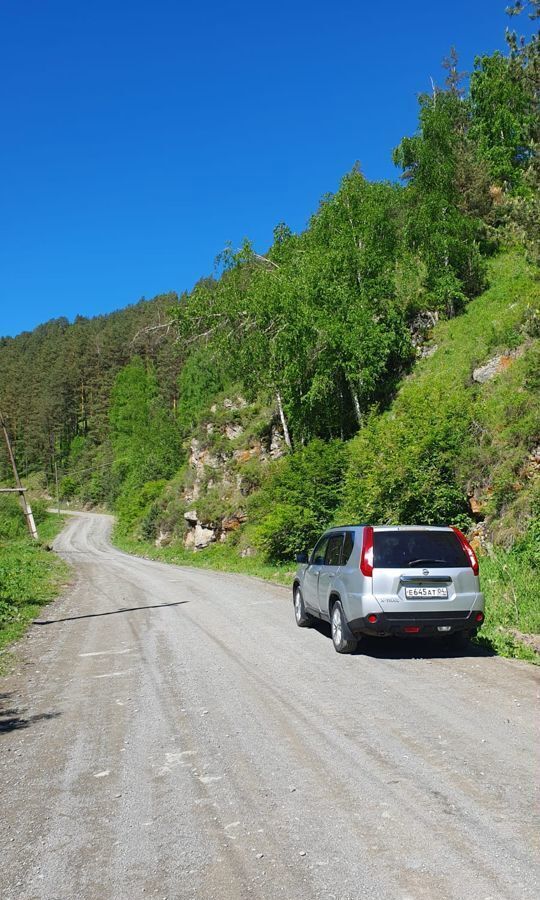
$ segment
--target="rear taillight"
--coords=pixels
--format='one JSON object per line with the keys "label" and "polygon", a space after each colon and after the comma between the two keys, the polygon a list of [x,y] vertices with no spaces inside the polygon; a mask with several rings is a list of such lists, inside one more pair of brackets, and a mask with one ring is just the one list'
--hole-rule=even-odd
{"label": "rear taillight", "polygon": [[373,555],[374,551],[373,544],[373,526],[365,526],[363,532],[363,538],[360,559],[360,571],[366,576],[371,576],[373,571]]}
{"label": "rear taillight", "polygon": [[472,570],[475,575],[479,575],[479,564],[475,552],[463,533],[456,527],[452,526],[451,527],[468,557]]}
{"label": "rear taillight", "polygon": [[368,622],[371,624],[375,624],[377,621],[377,615],[375,614],[369,614],[367,617]]}
{"label": "rear taillight", "polygon": [[480,612],[476,614],[475,618],[476,622],[481,623],[484,621],[484,614]]}

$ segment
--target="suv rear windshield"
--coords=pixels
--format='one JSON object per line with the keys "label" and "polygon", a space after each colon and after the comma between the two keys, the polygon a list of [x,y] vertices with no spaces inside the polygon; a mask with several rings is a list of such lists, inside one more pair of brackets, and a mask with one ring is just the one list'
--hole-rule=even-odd
{"label": "suv rear windshield", "polygon": [[419,566],[427,566],[431,568],[461,568],[470,566],[469,560],[456,535],[450,531],[404,531],[379,531],[374,533],[374,567],[381,568],[413,568]]}

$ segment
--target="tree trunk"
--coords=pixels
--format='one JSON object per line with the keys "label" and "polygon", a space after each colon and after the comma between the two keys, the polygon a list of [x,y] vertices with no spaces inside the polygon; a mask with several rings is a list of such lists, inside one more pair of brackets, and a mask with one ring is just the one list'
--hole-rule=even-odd
{"label": "tree trunk", "polygon": [[351,393],[355,412],[358,423],[361,426],[363,422],[362,416],[358,394],[356,390],[351,387]]}
{"label": "tree trunk", "polygon": [[279,391],[277,391],[276,396],[280,418],[282,426],[286,445],[291,452],[292,450],[292,444],[289,431],[287,422],[283,408],[281,395]]}

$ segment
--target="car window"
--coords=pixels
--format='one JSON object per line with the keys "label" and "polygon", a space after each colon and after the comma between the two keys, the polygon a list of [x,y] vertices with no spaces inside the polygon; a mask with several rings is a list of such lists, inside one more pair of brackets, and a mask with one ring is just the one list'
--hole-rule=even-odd
{"label": "car window", "polygon": [[337,566],[341,565],[342,548],[343,540],[343,533],[331,534],[328,544],[325,557],[325,565],[330,566]]}
{"label": "car window", "polygon": [[421,566],[426,566],[430,568],[445,568],[468,567],[469,561],[455,533],[451,531],[387,531],[375,532],[374,539],[374,567],[379,568],[397,568]]}
{"label": "car window", "polygon": [[316,564],[323,564],[329,539],[329,535],[324,535],[319,541],[316,545],[311,555],[310,562],[312,564],[314,564],[316,560],[320,561]]}
{"label": "car window", "polygon": [[342,565],[346,565],[349,560],[353,550],[354,546],[354,532],[346,532],[343,546],[342,561]]}

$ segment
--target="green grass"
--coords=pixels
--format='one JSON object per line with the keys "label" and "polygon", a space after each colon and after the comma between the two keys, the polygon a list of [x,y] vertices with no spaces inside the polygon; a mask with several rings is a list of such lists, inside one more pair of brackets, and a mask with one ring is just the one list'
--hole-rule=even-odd
{"label": "green grass", "polygon": [[496,551],[490,555],[481,558],[481,581],[486,600],[486,622],[481,633],[481,642],[488,644],[502,655],[525,659],[540,664],[540,655],[530,646],[525,643],[527,635],[534,636],[540,635],[540,573],[532,554],[515,549],[510,552]]}
{"label": "green grass", "polygon": [[63,518],[55,515],[48,515],[38,524],[40,541],[35,543],[30,537],[19,535],[13,538],[0,538],[0,653],[5,652],[6,646],[21,637],[31,621],[37,616],[44,605],[55,598],[68,577],[69,567],[55,554],[46,549],[46,545],[50,543],[63,526]]}
{"label": "green grass", "polygon": [[277,565],[265,562],[258,557],[241,557],[235,548],[222,544],[213,544],[203,550],[194,552],[177,545],[158,548],[151,542],[137,540],[127,537],[116,527],[113,533],[113,544],[126,552],[136,555],[173,564],[233,573],[238,573],[260,578],[272,583],[291,587],[296,565]]}

